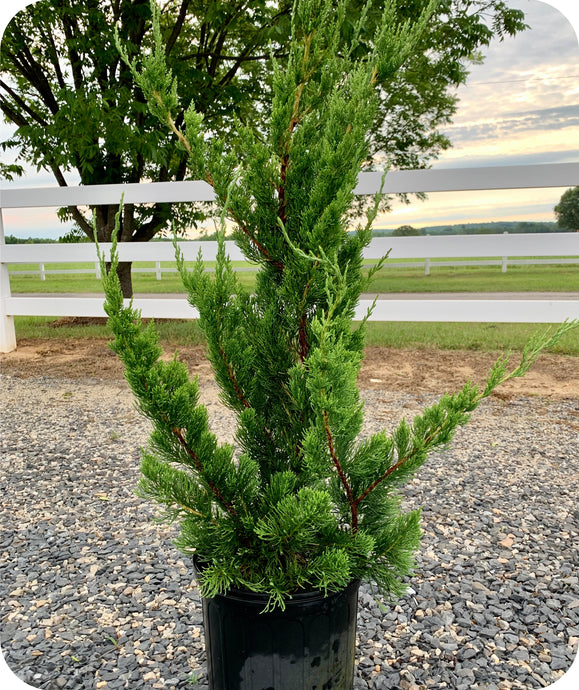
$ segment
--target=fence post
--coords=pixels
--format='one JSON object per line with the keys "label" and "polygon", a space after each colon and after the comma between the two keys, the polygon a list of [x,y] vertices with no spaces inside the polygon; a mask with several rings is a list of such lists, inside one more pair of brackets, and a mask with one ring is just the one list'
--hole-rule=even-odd
{"label": "fence post", "polygon": [[155,265],[156,280],[161,280],[162,276],[161,266],[161,262],[156,260]]}
{"label": "fence post", "polygon": [[44,281],[46,280],[45,265],[44,263],[40,263],[39,266],[40,281]]}
{"label": "fence post", "polygon": [[430,275],[430,258],[426,258],[425,261],[425,275],[428,276]]}
{"label": "fence post", "polygon": [[3,262],[3,255],[5,244],[2,210],[0,207],[0,352],[7,353],[16,349],[16,340],[13,316],[7,314],[6,300],[11,296],[8,268],[7,264]]}
{"label": "fence post", "polygon": [[96,261],[95,264],[95,275],[97,280],[101,280],[100,262]]}

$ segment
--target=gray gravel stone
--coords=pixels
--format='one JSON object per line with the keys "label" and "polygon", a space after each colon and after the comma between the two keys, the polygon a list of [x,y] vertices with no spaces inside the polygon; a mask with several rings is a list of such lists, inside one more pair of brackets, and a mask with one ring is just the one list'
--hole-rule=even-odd
{"label": "gray gravel stone", "polygon": [[[4,400],[1,434],[2,527],[0,541],[1,644],[6,660],[20,678],[41,689],[85,690],[106,679],[105,690],[150,688],[155,681],[142,679],[154,669],[163,688],[208,688],[201,607],[190,562],[173,548],[174,530],[154,522],[154,508],[133,493],[139,476],[139,446],[145,444],[149,428],[137,414],[125,384],[1,377]],[[579,412],[578,401],[534,398],[504,400],[491,397],[475,412],[471,425],[459,431],[451,448],[434,455],[403,491],[408,509],[422,506],[423,539],[410,589],[397,605],[381,608],[367,586],[361,589],[358,622],[358,657],[354,685],[357,690],[411,688],[540,688],[555,682],[572,663],[579,635],[579,580],[577,574],[579,527],[575,478],[578,468],[576,420]],[[432,396],[366,391],[366,434],[394,425],[404,414],[409,418],[435,400]],[[234,441],[234,425],[230,413],[211,402],[214,428],[225,441]],[[199,677],[198,686],[188,684],[192,673]]]}

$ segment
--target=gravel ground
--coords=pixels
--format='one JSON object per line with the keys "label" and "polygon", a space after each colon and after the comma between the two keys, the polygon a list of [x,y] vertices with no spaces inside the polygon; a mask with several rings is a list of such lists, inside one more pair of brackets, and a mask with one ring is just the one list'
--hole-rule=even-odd
{"label": "gravel ground", "polygon": [[[173,528],[153,522],[154,509],[134,494],[139,464],[139,446],[146,442],[147,424],[137,415],[125,383],[3,376],[0,382],[3,400],[2,421],[0,569],[1,643],[8,664],[19,677],[33,686],[46,689],[207,688],[201,607],[189,562],[172,547]],[[469,426],[459,431],[452,448],[433,457],[405,490],[408,508],[422,505],[424,538],[408,594],[395,606],[381,607],[366,587],[361,588],[355,689],[483,688],[504,690],[546,687],[564,674],[576,654],[579,637],[579,510],[577,502],[579,410],[578,400],[515,397],[507,401],[495,397],[482,404]],[[365,390],[367,432],[394,425],[403,415],[410,418],[434,397]],[[209,389],[205,390],[215,430],[225,439],[233,438],[232,420]]]}

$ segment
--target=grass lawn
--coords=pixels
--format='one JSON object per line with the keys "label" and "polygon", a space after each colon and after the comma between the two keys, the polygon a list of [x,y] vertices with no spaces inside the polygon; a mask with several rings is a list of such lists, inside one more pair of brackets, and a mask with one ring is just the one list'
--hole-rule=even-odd
{"label": "grass lawn", "polygon": [[[366,345],[399,348],[436,348],[444,350],[502,351],[509,350],[521,350],[533,334],[546,330],[550,326],[541,324],[469,323],[368,322]],[[15,317],[15,323],[17,340],[33,338],[94,338],[111,339],[111,333],[106,325],[54,325],[58,321],[49,317]],[[187,344],[191,345],[204,344],[204,338],[196,322],[176,321],[166,321],[156,324],[162,343],[168,349]],[[579,328],[567,334],[551,352],[579,357]]]}
{"label": "grass lawn", "polygon": [[423,269],[387,267],[375,275],[369,287],[369,291],[394,293],[409,292],[524,292],[528,291],[557,292],[579,291],[579,265],[538,265],[509,267],[506,273],[502,273],[499,266],[436,267],[435,262],[431,262],[431,275],[425,276]]}
{"label": "grass lawn", "polygon": [[[579,265],[538,265],[509,267],[507,273],[502,273],[500,266],[482,266],[437,267],[435,261],[431,261],[431,275],[425,276],[423,268],[397,268],[394,260],[377,274],[367,289],[368,292],[456,292],[531,291],[558,292],[579,291]],[[521,349],[533,333],[544,330],[545,326],[528,324],[369,322],[367,332],[367,344],[399,348],[432,347],[443,349],[464,349],[488,351]],[[12,275],[11,280],[12,292],[75,293],[102,292],[101,282],[92,274],[48,275],[43,282],[37,276]],[[15,317],[17,338],[110,338],[110,333],[105,325],[65,325],[55,328],[56,319],[47,317]],[[173,321],[158,323],[162,341],[169,346],[204,343],[204,339],[196,324],[191,322]],[[133,273],[134,293],[184,293],[178,273],[164,273],[161,281],[156,279],[154,273]],[[579,356],[579,329],[565,337],[554,351],[559,353]],[[254,286],[255,272],[244,271],[237,273],[243,285],[250,289]],[[77,265],[46,265],[46,269],[67,268],[95,268],[91,264]],[[152,267],[152,264],[134,263],[135,268]],[[26,267],[37,271],[38,265]],[[249,266],[241,262],[235,262],[239,266]]]}
{"label": "grass lawn", "polygon": [[[425,276],[423,268],[396,268],[396,262],[392,262],[375,275],[367,290],[371,292],[459,292],[542,291],[579,291],[579,265],[538,265],[509,267],[507,273],[502,273],[500,266],[482,266],[436,267],[436,261],[431,261],[431,275]],[[100,281],[93,274],[49,274],[43,282],[37,275],[12,275],[10,280],[12,292],[73,293],[102,292]],[[176,273],[164,273],[161,280],[157,280],[154,273],[133,273],[133,284],[135,293],[183,293],[180,276]],[[238,272],[240,283],[250,289],[254,286],[255,273],[250,271]],[[94,269],[90,264],[47,265],[45,269],[80,268]],[[134,268],[142,268],[147,264],[134,263]],[[26,267],[33,271],[38,269],[38,265]]]}

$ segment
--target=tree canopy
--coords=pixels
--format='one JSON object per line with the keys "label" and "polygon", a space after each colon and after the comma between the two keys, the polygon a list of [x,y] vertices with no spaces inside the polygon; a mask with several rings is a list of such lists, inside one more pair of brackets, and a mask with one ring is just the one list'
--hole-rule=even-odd
{"label": "tree canopy", "polygon": [[579,231],[579,186],[569,189],[563,193],[559,202],[554,209],[557,220],[558,226],[563,229]]}
{"label": "tree canopy", "polygon": [[[143,93],[135,84],[115,45],[115,28],[129,55],[140,62],[153,48],[150,0],[40,0],[16,15],[5,32],[0,60],[0,107],[6,119],[18,126],[12,138],[1,144],[4,150],[15,149],[19,160],[2,170],[6,176],[23,173],[22,162],[51,172],[60,186],[68,184],[73,171],[83,184],[181,180],[187,175],[187,153],[173,134],[163,130],[148,111]],[[176,127],[183,125],[186,107],[193,101],[209,132],[223,136],[241,123],[263,132],[268,119],[272,79],[270,58],[286,59],[291,30],[292,0],[167,0],[161,8],[161,37],[168,66],[179,84],[174,113]],[[421,42],[397,75],[380,84],[380,102],[370,134],[370,159],[380,156],[392,167],[409,168],[424,167],[451,143],[440,129],[450,121],[458,103],[453,89],[467,80],[469,64],[481,60],[481,51],[494,36],[512,35],[525,28],[523,12],[508,7],[502,0],[440,0]],[[192,225],[201,212],[181,205],[153,204],[148,207],[125,205],[119,241],[147,241],[167,225],[170,217],[178,229]],[[362,14],[366,13],[357,50],[360,55],[369,54],[384,3],[377,0],[348,0],[341,40],[347,43]],[[116,208],[108,206],[95,209],[96,232],[101,242],[110,240]],[[60,210],[62,217],[73,218],[82,232],[92,237],[92,218],[77,207]],[[412,0],[396,6],[397,21],[416,21],[425,3]],[[131,294],[130,267],[120,264],[124,294]]]}
{"label": "tree canopy", "polygon": [[392,231],[392,236],[397,236],[401,237],[408,236],[419,236],[422,234],[420,230],[410,225],[402,225]]}

